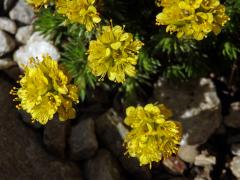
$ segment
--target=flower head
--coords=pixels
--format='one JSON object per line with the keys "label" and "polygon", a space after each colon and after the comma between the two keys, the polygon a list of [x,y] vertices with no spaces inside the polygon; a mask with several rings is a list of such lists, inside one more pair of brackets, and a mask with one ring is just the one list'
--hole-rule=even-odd
{"label": "flower head", "polygon": [[163,7],[163,11],[156,16],[156,25],[167,25],[166,31],[171,33],[176,32],[178,38],[193,38],[197,40],[201,40],[206,37],[208,33],[212,32],[216,35],[220,33],[221,29],[226,23],[230,19],[225,13],[225,7],[220,4],[219,0],[170,0],[169,2],[165,2],[165,0],[162,0],[161,5]]}
{"label": "flower head", "polygon": [[101,18],[100,18],[96,8],[94,5],[95,4],[95,0],[56,0],[56,8],[58,13],[67,16],[70,21],[74,22],[79,23],[86,26],[87,31],[91,31],[95,26],[95,25],[101,21]]}
{"label": "flower head", "polygon": [[148,104],[144,107],[140,106],[134,107],[128,107],[126,110],[126,117],[124,122],[133,129],[127,135],[125,139],[125,144],[127,149],[127,153],[132,157],[136,157],[140,160],[140,165],[150,164],[150,168],[152,162],[158,162],[162,159],[167,158],[173,154],[177,152],[181,137],[181,127],[179,123],[172,121],[166,120],[172,116],[172,112],[163,105],[158,105]]}
{"label": "flower head", "polygon": [[101,33],[96,40],[90,41],[88,53],[89,54],[88,59],[88,64],[92,72],[95,76],[99,76],[104,79],[106,73],[111,81],[119,82],[121,83],[125,81],[125,75],[131,76],[135,76],[135,65],[137,64],[138,56],[139,51],[144,44],[138,40],[134,40],[133,35],[124,31],[124,29],[120,26],[113,26],[115,27],[108,26],[104,26]]}
{"label": "flower head", "polygon": [[50,0],[26,0],[28,4],[29,4],[35,7],[36,8],[43,7],[41,6],[48,5],[50,2]]}
{"label": "flower head", "polygon": [[46,124],[50,120],[51,120],[56,112],[58,112],[59,118],[61,120],[65,120],[70,119],[75,117],[75,111],[71,104],[74,102],[78,102],[78,90],[76,86],[70,84],[70,80],[59,67],[56,61],[53,60],[50,56],[46,55],[47,56],[43,56],[43,61],[39,63],[38,59],[31,58],[31,66],[26,66],[24,75],[19,82],[21,87],[19,89],[15,88],[11,93],[18,96],[16,100],[20,101],[18,107],[24,110],[32,116],[33,121],[37,121],[42,124]]}

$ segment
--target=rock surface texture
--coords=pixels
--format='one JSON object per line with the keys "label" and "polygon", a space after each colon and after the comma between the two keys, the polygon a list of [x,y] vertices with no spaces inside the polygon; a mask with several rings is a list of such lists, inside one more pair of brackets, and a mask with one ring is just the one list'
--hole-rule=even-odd
{"label": "rock surface texture", "polygon": [[197,80],[193,80],[189,82],[183,84],[179,84],[175,82],[171,82],[164,79],[161,77],[155,85],[154,96],[154,100],[167,106],[172,110],[174,115],[173,119],[177,120],[181,122],[183,126],[183,133],[186,138],[186,143],[192,145],[197,144],[201,144],[205,143],[208,139],[215,131],[220,125],[221,119],[222,118],[221,113],[220,101],[219,100],[213,83],[210,79],[202,78]]}
{"label": "rock surface texture", "polygon": [[20,121],[18,113],[12,101],[12,98],[9,94],[9,92],[12,87],[12,85],[0,76],[0,83],[1,87],[0,96],[0,105],[1,109],[0,114],[0,134],[1,138],[0,145],[0,174],[1,180],[22,179],[28,180],[33,179],[37,179],[42,180],[51,179],[66,180],[64,179],[75,180],[82,180],[81,173],[79,166],[71,162],[65,162],[58,160],[54,157],[48,154],[41,144],[41,140],[39,136],[31,129],[25,126],[22,121]]}

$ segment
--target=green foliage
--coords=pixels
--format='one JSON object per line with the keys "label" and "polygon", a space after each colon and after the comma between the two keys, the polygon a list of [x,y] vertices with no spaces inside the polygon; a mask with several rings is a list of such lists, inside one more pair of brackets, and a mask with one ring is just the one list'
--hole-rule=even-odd
{"label": "green foliage", "polygon": [[65,18],[60,15],[56,13],[50,8],[42,8],[39,13],[38,16],[38,18],[34,23],[35,30],[41,32],[44,36],[48,37],[53,40],[54,40],[55,44],[59,44],[60,42],[60,40],[63,34],[63,30],[65,27]]}
{"label": "green foliage", "polygon": [[89,89],[93,89],[95,86],[96,80],[95,76],[93,76],[87,65],[87,57],[86,50],[87,52],[86,46],[88,43],[89,39],[91,39],[92,34],[87,32],[86,32],[84,27],[76,24],[73,24],[68,26],[68,28],[66,32],[68,39],[64,45],[63,44],[62,56],[61,61],[74,80],[74,83],[79,87],[80,91],[80,96],[83,101],[86,97],[86,93]]}
{"label": "green foliage", "polygon": [[223,55],[231,60],[237,60],[238,56],[239,52],[240,54],[240,49],[230,42],[226,42],[224,43],[223,52],[222,50]]}

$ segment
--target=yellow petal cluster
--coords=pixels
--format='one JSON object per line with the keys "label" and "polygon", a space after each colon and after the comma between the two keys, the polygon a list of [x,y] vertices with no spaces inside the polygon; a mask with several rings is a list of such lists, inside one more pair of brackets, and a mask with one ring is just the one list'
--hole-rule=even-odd
{"label": "yellow petal cluster", "polygon": [[225,13],[225,6],[221,5],[219,0],[161,0],[161,3],[157,2],[163,7],[163,11],[156,16],[156,25],[167,25],[166,31],[171,33],[176,32],[178,38],[188,38],[192,39],[193,38],[197,40],[201,40],[206,37],[208,33],[213,32],[216,36],[221,32],[221,28],[225,25],[229,18]]}
{"label": "yellow petal cluster", "polygon": [[62,121],[69,119],[75,118],[76,111],[72,106],[74,102],[78,102],[78,88],[74,85],[70,84],[70,80],[59,67],[56,61],[51,58],[51,57],[47,55],[43,57],[43,61],[41,62],[37,59],[31,58],[31,65],[25,67],[24,75],[19,82],[20,84],[20,88],[16,88],[10,93],[19,96],[15,99],[21,102],[18,107],[24,110],[31,115],[33,121],[37,121],[42,124],[46,124],[50,120],[52,119],[55,113],[58,113],[59,119]]}
{"label": "yellow petal cluster", "polygon": [[26,0],[27,3],[35,7],[36,8],[43,7],[41,6],[48,5],[50,2],[50,0]]}
{"label": "yellow petal cluster", "polygon": [[56,8],[58,13],[67,16],[70,21],[82,24],[83,26],[84,24],[87,30],[87,31],[91,31],[95,26],[95,25],[101,21],[101,18],[100,18],[96,8],[94,5],[95,4],[95,0],[56,0]]}
{"label": "yellow petal cluster", "polygon": [[158,105],[148,104],[144,107],[140,106],[134,107],[131,106],[126,109],[126,117],[124,120],[125,124],[131,127],[132,129],[127,135],[124,141],[127,149],[127,153],[132,157],[136,157],[140,160],[140,165],[150,164],[150,168],[152,162],[158,162],[162,159],[167,158],[178,151],[178,146],[180,142],[181,136],[181,128],[180,124],[174,121],[168,120],[172,115],[171,111],[163,105]]}
{"label": "yellow petal cluster", "polygon": [[100,34],[97,38],[97,40],[90,41],[88,53],[88,65],[95,76],[100,76],[101,80],[107,75],[110,81],[114,81],[119,83],[123,83],[125,81],[126,75],[131,76],[129,77],[135,76],[136,71],[135,66],[137,63],[139,51],[144,44],[138,40],[134,40],[133,35],[124,31],[124,29],[120,26],[103,26]]}

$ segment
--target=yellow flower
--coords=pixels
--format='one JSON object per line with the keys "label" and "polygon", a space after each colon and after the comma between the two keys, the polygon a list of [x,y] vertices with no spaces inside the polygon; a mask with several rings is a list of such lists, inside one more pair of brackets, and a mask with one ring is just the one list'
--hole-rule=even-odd
{"label": "yellow flower", "polygon": [[94,5],[95,4],[95,0],[56,0],[56,6],[57,12],[66,16],[67,16],[70,21],[74,22],[79,23],[86,26],[87,31],[91,31],[95,26],[95,25],[101,21],[101,18],[100,18],[96,8]]}
{"label": "yellow flower", "polygon": [[50,56],[46,55],[47,56],[43,56],[43,61],[41,62],[37,59],[31,58],[31,66],[26,66],[24,75],[19,82],[21,87],[19,89],[15,88],[11,93],[18,96],[16,100],[20,101],[18,107],[24,110],[32,116],[33,121],[37,121],[42,124],[46,124],[50,120],[51,120],[56,112],[58,112],[59,118],[61,120],[65,120],[74,118],[76,113],[72,106],[73,102],[78,102],[78,90],[76,86],[70,84],[70,80],[63,72],[58,66],[57,62],[53,60]]}
{"label": "yellow flower", "polygon": [[26,0],[28,4],[29,4],[35,7],[36,8],[43,7],[41,6],[48,5],[50,2],[50,0]]}
{"label": "yellow flower", "polygon": [[97,38],[97,40],[90,41],[88,53],[88,65],[95,76],[100,76],[102,80],[107,74],[109,79],[116,82],[123,83],[126,75],[130,76],[134,76],[136,71],[134,66],[137,64],[138,56],[139,51],[143,45],[142,41],[134,40],[133,35],[124,31],[124,29],[120,26],[113,26],[115,27],[107,26],[103,26],[101,34]]}
{"label": "yellow flower", "polygon": [[150,164],[151,169],[151,162],[158,162],[162,159],[170,157],[172,154],[177,152],[181,137],[181,127],[179,123],[172,121],[168,120],[172,114],[170,110],[163,105],[158,105],[148,104],[144,107],[140,106],[134,107],[128,107],[126,110],[126,117],[124,121],[127,125],[131,127],[132,129],[127,135],[124,141],[127,149],[127,153],[132,157],[135,157],[139,159],[141,165]]}
{"label": "yellow flower", "polygon": [[212,32],[216,35],[220,33],[221,29],[226,23],[230,19],[225,13],[225,7],[220,4],[219,0],[169,0],[171,1],[162,0],[161,5],[163,7],[163,11],[156,16],[156,25],[167,25],[166,31],[171,33],[176,32],[178,38],[193,38],[197,40],[201,40],[206,37],[208,33]]}

